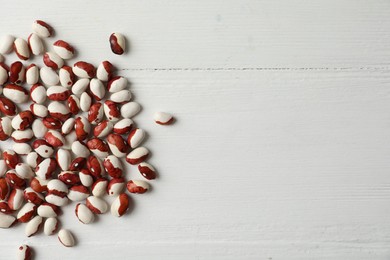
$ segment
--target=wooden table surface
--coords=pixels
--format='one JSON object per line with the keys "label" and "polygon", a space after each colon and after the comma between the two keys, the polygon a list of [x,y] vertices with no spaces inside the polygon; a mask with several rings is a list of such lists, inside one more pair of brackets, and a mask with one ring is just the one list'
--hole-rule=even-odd
{"label": "wooden table surface", "polygon": [[[55,38],[47,40],[48,45],[57,39],[67,40],[78,49],[77,59],[69,61],[84,60],[96,63],[109,59],[120,69],[119,74],[129,78],[135,98],[144,108],[134,121],[149,133],[145,145],[153,152],[150,161],[158,170],[159,178],[152,183],[153,189],[149,194],[134,197],[134,209],[123,218],[117,219],[108,214],[100,216],[95,224],[81,225],[74,215],[75,203],[66,207],[61,218],[62,226],[73,231],[77,239],[77,246],[71,249],[61,246],[56,238],[41,234],[26,239],[23,226],[0,231],[0,259],[13,259],[19,243],[27,243],[35,248],[37,259],[182,259],[325,260],[381,260],[390,259],[390,44],[390,1],[375,1],[231,0],[93,1],[8,1],[3,3],[0,31],[25,38],[30,34],[32,22],[37,19],[45,20],[55,28]],[[112,55],[108,44],[108,36],[115,31],[124,33],[129,40],[130,52],[123,56]],[[178,121],[167,128],[153,123],[154,111],[172,112]],[[136,167],[129,167],[128,178],[139,178]],[[15,60],[12,54],[6,61]]]}

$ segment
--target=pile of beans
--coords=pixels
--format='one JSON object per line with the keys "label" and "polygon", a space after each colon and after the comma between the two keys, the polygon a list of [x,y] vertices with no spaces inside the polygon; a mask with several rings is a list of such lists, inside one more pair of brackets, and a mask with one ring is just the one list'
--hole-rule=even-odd
{"label": "pile of beans", "polygon": [[[68,67],[65,61],[75,56],[74,47],[66,41],[60,40],[54,42],[49,51],[45,50],[44,39],[53,35],[53,29],[45,22],[38,20],[33,23],[33,32],[26,40],[7,35],[0,39],[0,110],[3,115],[0,119],[0,140],[4,141],[10,138],[14,141],[13,148],[2,151],[3,158],[0,162],[0,228],[8,228],[20,223],[25,223],[25,234],[29,237],[35,235],[42,229],[45,235],[58,234],[59,241],[67,248],[76,245],[72,233],[66,229],[58,230],[60,207],[76,201],[75,215],[82,224],[93,223],[96,214],[103,214],[110,210],[112,215],[119,217],[123,216],[129,207],[129,198],[125,191],[134,194],[141,194],[147,192],[149,188],[148,180],[156,179],[156,172],[153,166],[145,161],[149,155],[149,150],[142,146],[146,131],[136,127],[132,119],[142,108],[136,101],[131,101],[132,95],[128,87],[128,81],[125,77],[114,75],[114,66],[108,61],[101,62],[97,67],[85,61],[79,61]],[[108,38],[113,53],[121,55],[126,52],[124,35],[114,33]],[[27,61],[33,56],[42,55],[43,66],[32,64],[24,64],[20,61],[5,64],[3,55],[14,51],[20,60]],[[123,162],[138,166],[141,179],[125,180]],[[173,123],[173,118],[170,114],[159,112],[153,117],[156,123],[164,125]],[[18,248],[18,259],[31,259],[31,250],[29,246],[23,245]],[[108,195],[115,198],[110,207],[104,197]],[[28,109],[20,111],[21,104],[29,104]]]}

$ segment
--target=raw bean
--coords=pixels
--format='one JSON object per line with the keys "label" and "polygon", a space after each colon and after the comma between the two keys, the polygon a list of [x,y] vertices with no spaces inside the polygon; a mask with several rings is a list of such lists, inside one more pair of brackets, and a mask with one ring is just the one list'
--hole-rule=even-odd
{"label": "raw bean", "polygon": [[59,215],[60,208],[52,204],[45,202],[37,208],[37,214],[42,217],[47,218],[57,217],[58,213]]}
{"label": "raw bean", "polygon": [[35,170],[36,175],[41,179],[46,180],[50,179],[52,176],[55,170],[56,170],[57,164],[56,160],[53,158],[46,158],[40,163],[38,165]]}
{"label": "raw bean", "polygon": [[46,94],[49,99],[53,101],[63,101],[67,100],[71,93],[71,91],[64,87],[60,86],[52,86],[47,89]]}
{"label": "raw bean", "polygon": [[129,196],[124,193],[122,193],[114,200],[111,206],[111,214],[114,216],[119,217],[123,216],[128,209],[129,207]]}
{"label": "raw bean", "polygon": [[98,67],[96,74],[96,76],[99,80],[103,81],[107,81],[111,78],[113,70],[114,69],[112,64],[108,61],[103,61]]}
{"label": "raw bean", "polygon": [[64,62],[62,58],[54,52],[46,52],[43,57],[43,61],[46,66],[51,68],[54,70],[56,70],[60,68],[64,65]]}
{"label": "raw bean", "polygon": [[40,228],[43,223],[43,218],[40,216],[36,216],[28,222],[25,228],[25,233],[27,237],[30,237],[34,235],[38,232]]}
{"label": "raw bean", "polygon": [[31,260],[32,258],[32,252],[31,248],[27,245],[23,244],[24,245],[19,246],[17,253],[17,255],[16,259],[19,260]]}
{"label": "raw bean", "polygon": [[62,86],[65,87],[69,88],[74,84],[75,80],[75,76],[73,72],[71,67],[64,65],[59,71],[59,79]]}
{"label": "raw bean", "polygon": [[32,86],[30,90],[30,99],[34,102],[39,104],[43,104],[46,100],[46,88],[40,84],[38,83]]}
{"label": "raw bean", "polygon": [[92,155],[88,157],[87,163],[87,167],[89,171],[95,178],[99,178],[103,176],[104,172],[104,169],[101,160],[97,157],[93,155]]}
{"label": "raw bean", "polygon": [[14,42],[14,50],[17,55],[19,59],[24,60],[28,60],[30,56],[30,52],[28,44],[24,39],[20,38],[16,38]]}
{"label": "raw bean", "polygon": [[125,52],[125,47],[126,41],[123,35],[119,33],[112,33],[110,36],[109,40],[111,49],[114,54],[121,55]]}
{"label": "raw bean", "polygon": [[70,171],[63,171],[58,175],[58,179],[62,181],[64,183],[71,186],[75,185],[80,184],[80,180],[79,176],[76,172]]}
{"label": "raw bean", "polygon": [[0,212],[4,213],[5,214],[12,214],[13,212],[8,205],[9,204],[5,201],[0,201]]}
{"label": "raw bean", "polygon": [[10,189],[10,188],[6,180],[7,179],[1,178],[0,181],[0,200],[4,200],[8,197]]}
{"label": "raw bean", "polygon": [[131,180],[127,182],[127,189],[130,193],[141,194],[145,193],[149,188],[149,184],[147,182],[139,180]]}
{"label": "raw bean", "polygon": [[9,81],[12,83],[20,85],[25,81],[25,75],[26,71],[23,65],[20,61],[16,61],[11,64],[9,71]]}
{"label": "raw bean", "polygon": [[14,103],[9,99],[4,97],[0,97],[0,111],[4,114],[8,116],[12,116],[16,115],[17,111],[17,109]]}
{"label": "raw bean", "polygon": [[79,171],[84,168],[84,167],[86,163],[86,159],[82,157],[78,157],[76,158],[70,163],[69,170],[74,171]]}
{"label": "raw bean", "polygon": [[125,89],[127,87],[128,83],[127,79],[121,76],[115,76],[108,82],[107,87],[108,91],[111,93],[115,93]]}
{"label": "raw bean", "polygon": [[107,194],[110,196],[117,196],[122,193],[126,185],[125,180],[122,178],[114,178],[109,181],[107,189]]}
{"label": "raw bean", "polygon": [[3,153],[3,159],[4,159],[7,166],[12,169],[15,169],[16,165],[20,162],[20,158],[14,151],[8,150],[4,150]]}
{"label": "raw bean", "polygon": [[125,141],[120,135],[116,134],[109,134],[107,138],[107,141],[110,149],[112,153],[116,156],[120,158],[123,157],[125,157],[128,150],[128,146]]}
{"label": "raw bean", "polygon": [[143,147],[138,147],[129,153],[126,158],[126,161],[130,164],[134,165],[138,164],[142,162],[147,158],[149,154],[149,150],[147,148]]}
{"label": "raw bean", "polygon": [[33,24],[32,26],[32,30],[41,37],[45,38],[50,37],[53,33],[53,28],[45,22],[40,20],[36,20]]}
{"label": "raw bean", "polygon": [[0,212],[6,214],[12,214],[13,212],[8,205],[9,204],[5,201],[0,201]]}
{"label": "raw bean", "polygon": [[75,75],[81,78],[93,78],[95,75],[95,68],[92,64],[82,61],[80,61],[75,63],[72,70]]}
{"label": "raw bean", "polygon": [[61,129],[62,125],[62,122],[58,119],[48,116],[43,119],[43,123],[48,129],[52,129],[56,130]]}
{"label": "raw bean", "polygon": [[15,38],[14,36],[8,35],[4,35],[0,40],[0,53],[2,54],[6,54],[10,53],[13,49],[13,45]]}
{"label": "raw bean", "polygon": [[56,72],[56,71],[49,67],[48,67],[45,66],[40,69],[40,77],[43,83],[48,86],[53,86],[58,84],[59,82],[59,77]]}
{"label": "raw bean", "polygon": [[7,117],[4,117],[0,118],[0,140],[3,141],[8,139],[12,133],[13,130],[11,124],[11,119]]}
{"label": "raw bean", "polygon": [[100,138],[107,136],[113,129],[113,125],[110,121],[106,120],[105,120],[100,123],[94,128],[94,136]]}
{"label": "raw bean", "polygon": [[136,102],[129,102],[125,104],[121,107],[121,113],[122,117],[127,118],[131,118],[138,114],[141,109],[141,106]]}
{"label": "raw bean", "polygon": [[98,214],[103,214],[107,212],[108,208],[108,206],[106,202],[102,199],[94,196],[91,196],[86,199],[86,205],[93,213]]}
{"label": "raw bean", "polygon": [[111,94],[111,96],[110,98],[113,102],[118,103],[122,103],[130,101],[130,100],[132,96],[131,92],[128,90],[121,90],[121,91]]}
{"label": "raw bean", "polygon": [[35,204],[28,202],[27,202],[19,211],[17,215],[17,219],[19,222],[26,223],[29,221],[36,215],[36,211],[37,207]]}
{"label": "raw bean", "polygon": [[78,114],[80,110],[80,102],[79,98],[75,95],[70,95],[68,99],[67,100],[68,105],[70,112],[74,115]]}
{"label": "raw bean", "polygon": [[36,138],[43,138],[45,134],[46,134],[48,130],[46,126],[43,121],[39,119],[35,119],[32,125],[32,129],[33,133]]}
{"label": "raw bean", "polygon": [[70,118],[66,120],[63,124],[61,129],[62,133],[62,134],[66,135],[70,133],[74,128],[75,123],[75,119],[74,118]]}
{"label": "raw bean", "polygon": [[48,111],[47,107],[41,104],[38,104],[34,103],[30,105],[30,110],[36,117],[40,117],[43,118],[47,116],[48,115]]}
{"label": "raw bean", "polygon": [[92,186],[93,182],[94,181],[92,176],[88,169],[82,169],[79,174],[80,180],[83,186],[89,187]]}
{"label": "raw bean", "polygon": [[61,243],[66,247],[73,247],[75,245],[75,241],[73,236],[71,232],[70,231],[65,229],[61,229],[58,234],[58,238]]}
{"label": "raw bean", "polygon": [[8,66],[1,62],[0,63],[0,85],[4,85],[8,80],[8,76],[9,70]]}
{"label": "raw bean", "polygon": [[87,158],[90,154],[90,152],[86,145],[82,142],[78,141],[76,141],[72,143],[71,148],[72,151],[75,155],[77,157]]}
{"label": "raw bean", "polygon": [[2,213],[0,213],[0,228],[8,228],[12,226],[16,221],[15,217],[14,216]]}
{"label": "raw bean", "polygon": [[96,124],[100,123],[103,118],[104,115],[103,108],[102,104],[98,102],[99,103],[94,103],[90,108],[89,112],[88,113],[88,120],[90,123],[95,125]]}
{"label": "raw bean", "polygon": [[5,174],[7,170],[7,166],[4,160],[0,160],[0,177],[4,177]]}
{"label": "raw bean", "polygon": [[70,134],[65,135],[65,143],[62,148],[64,149],[71,150],[71,145],[72,147],[73,142],[77,141],[77,137],[75,132],[74,130],[69,133]]}
{"label": "raw bean", "polygon": [[11,123],[12,127],[16,130],[24,130],[31,126],[32,123],[34,119],[34,116],[31,111],[26,110],[19,113],[13,118]]}
{"label": "raw bean", "polygon": [[22,155],[28,155],[32,150],[31,146],[27,143],[14,143],[13,145],[13,149],[17,154]]}
{"label": "raw bean", "polygon": [[80,116],[76,118],[75,123],[75,129],[77,137],[78,140],[81,141],[86,139],[90,131],[91,127],[89,122],[85,117],[81,116]]}
{"label": "raw bean", "polygon": [[45,49],[43,43],[41,39],[36,33],[32,33],[28,38],[28,44],[30,49],[32,53],[32,54],[36,55],[40,55],[44,53]]}
{"label": "raw bean", "polygon": [[40,193],[47,192],[47,183],[51,180],[45,180],[38,177],[34,177],[31,181],[30,183],[30,187],[35,191]]}
{"label": "raw bean", "polygon": [[35,191],[41,193],[46,193],[47,191],[47,184],[49,183],[50,179],[46,180],[42,179],[38,177],[34,177],[31,181],[30,183],[30,187]]}
{"label": "raw bean", "polygon": [[74,185],[76,186],[72,186],[69,190],[69,192],[67,196],[71,201],[83,201],[87,198],[89,197],[90,193],[88,188],[82,185]]}
{"label": "raw bean", "polygon": [[142,162],[138,165],[138,169],[142,176],[149,180],[155,179],[156,177],[156,171],[153,166],[148,163],[144,162]]}
{"label": "raw bean", "polygon": [[24,199],[27,201],[39,206],[40,205],[43,203],[44,203],[44,199],[43,195],[35,191],[33,188],[29,187],[24,190]]}
{"label": "raw bean", "polygon": [[9,186],[10,186],[13,188],[17,188],[24,189],[26,185],[26,180],[19,177],[16,173],[14,169],[8,170],[5,176],[7,182]]}
{"label": "raw bean", "polygon": [[115,156],[113,155],[108,155],[104,160],[103,165],[105,169],[106,172],[113,178],[118,178],[122,177],[123,173],[123,167],[120,160]]}
{"label": "raw bean", "polygon": [[104,158],[108,156],[109,148],[106,142],[103,141],[97,138],[92,138],[87,142],[87,146],[90,151],[94,154],[100,158]]}
{"label": "raw bean", "polygon": [[44,231],[45,235],[49,236],[54,234],[57,231],[58,227],[58,222],[57,218],[53,217],[46,219],[45,223],[44,224]]}
{"label": "raw bean", "polygon": [[64,137],[58,131],[54,130],[49,130],[45,135],[45,139],[47,143],[54,147],[62,147],[65,142]]}
{"label": "raw bean", "polygon": [[33,64],[32,64],[28,66],[26,70],[26,74],[25,79],[26,77],[26,83],[32,85],[38,83],[39,77],[39,69],[37,65]]}
{"label": "raw bean", "polygon": [[41,157],[46,158],[51,157],[54,151],[53,147],[44,140],[42,139],[36,139],[32,144],[32,146],[35,152],[37,152]]}
{"label": "raw bean", "polygon": [[68,119],[71,115],[71,114],[68,107],[64,104],[57,101],[53,101],[48,105],[48,109],[50,116],[59,120],[63,122]]}
{"label": "raw bean", "polygon": [[34,168],[42,161],[42,157],[39,156],[38,153],[34,152],[32,152],[28,154],[26,159],[27,165],[28,163],[30,167]]}
{"label": "raw bean", "polygon": [[95,78],[92,78],[90,82],[90,91],[93,97],[98,101],[102,100],[104,98],[106,91],[105,92],[105,87],[101,81]]}
{"label": "raw bean", "polygon": [[63,59],[71,59],[74,55],[74,48],[68,43],[62,40],[57,40],[57,41],[53,43],[53,48],[56,53]]}
{"label": "raw bean", "polygon": [[98,197],[102,197],[106,194],[108,183],[108,181],[107,180],[103,178],[98,178],[93,184],[91,188],[92,194],[94,196]]}
{"label": "raw bean", "polygon": [[90,108],[92,103],[92,99],[90,95],[86,92],[83,92],[80,96],[80,109],[84,112],[88,112]]}
{"label": "raw bean", "polygon": [[41,205],[44,201],[44,196],[39,193],[38,193],[35,191],[30,187],[29,187],[24,190],[24,196],[25,200],[32,203],[36,205]]}
{"label": "raw bean", "polygon": [[66,171],[68,170],[71,162],[71,155],[69,151],[64,149],[58,149],[57,153],[56,154],[56,158],[58,166],[62,169],[60,170]]}
{"label": "raw bean", "polygon": [[54,179],[50,181],[49,182],[47,186],[48,188],[48,193],[46,197],[46,201],[57,206],[63,206],[67,204],[68,203],[68,199],[66,195],[68,194],[68,189],[66,185],[58,179]]}
{"label": "raw bean", "polygon": [[19,210],[22,206],[24,202],[24,191],[21,189],[16,189],[18,188],[14,189],[13,189],[9,196],[8,200],[7,201],[9,206],[11,210]]}
{"label": "raw bean", "polygon": [[106,116],[109,121],[114,122],[118,121],[120,119],[121,115],[120,111],[116,103],[110,100],[106,100],[104,103],[104,112]]}
{"label": "raw bean", "polygon": [[34,173],[30,166],[26,163],[18,163],[15,167],[16,174],[20,177],[24,179],[32,179],[30,178],[34,177]]}
{"label": "raw bean", "polygon": [[89,224],[93,222],[95,217],[94,216],[93,212],[84,204],[80,203],[76,204],[75,213],[79,221],[84,224]]}
{"label": "raw bean", "polygon": [[172,115],[164,112],[156,112],[154,115],[154,120],[157,124],[164,125],[168,125],[173,123],[174,119]]}
{"label": "raw bean", "polygon": [[0,201],[0,212],[6,214],[12,214],[13,212],[8,205],[9,204],[5,201]]}
{"label": "raw bean", "polygon": [[113,131],[118,134],[123,135],[129,133],[132,128],[134,124],[132,120],[128,118],[125,118],[117,122],[114,126]]}
{"label": "raw bean", "polygon": [[14,142],[20,143],[24,143],[29,141],[32,140],[33,136],[33,131],[31,129],[28,129],[24,130],[19,130],[15,131],[11,134],[12,140],[13,138]]}
{"label": "raw bean", "polygon": [[78,80],[77,80],[72,87],[72,93],[78,96],[79,96],[86,91],[90,83],[90,80],[86,78],[82,78]]}
{"label": "raw bean", "polygon": [[23,103],[27,101],[29,96],[28,97],[28,92],[23,87],[13,84],[7,84],[3,89],[3,95],[14,103],[19,104]]}

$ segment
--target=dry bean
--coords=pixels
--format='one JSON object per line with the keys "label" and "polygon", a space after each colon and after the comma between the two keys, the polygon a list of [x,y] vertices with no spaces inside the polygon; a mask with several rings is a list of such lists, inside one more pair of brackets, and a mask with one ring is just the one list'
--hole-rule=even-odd
{"label": "dry bean", "polygon": [[4,35],[0,40],[0,53],[2,54],[6,54],[10,53],[13,49],[13,44],[15,40],[15,37],[11,35]]}
{"label": "dry bean", "polygon": [[45,49],[42,41],[40,37],[36,33],[32,33],[28,38],[28,44],[30,49],[32,53],[32,54],[36,55],[40,55],[44,53]]}
{"label": "dry bean", "polygon": [[73,236],[71,232],[69,230],[61,229],[58,234],[58,238],[61,243],[66,247],[73,247],[75,245],[75,241]]}
{"label": "dry bean", "polygon": [[43,83],[48,86],[53,86],[58,84],[59,82],[59,77],[55,70],[52,69],[52,68],[44,66],[40,70],[40,77]]}
{"label": "dry bean", "polygon": [[56,53],[63,59],[71,59],[74,55],[74,48],[68,43],[62,40],[57,40],[57,41],[53,43],[53,48]]}
{"label": "dry bean", "polygon": [[50,37],[53,33],[53,29],[50,25],[45,22],[40,20],[36,20],[33,24],[32,27],[33,31],[41,37],[45,38]]}
{"label": "dry bean", "polygon": [[109,40],[111,48],[111,49],[114,54],[121,55],[125,52],[125,48],[126,42],[125,38],[122,34],[118,33],[112,33],[110,36]]}

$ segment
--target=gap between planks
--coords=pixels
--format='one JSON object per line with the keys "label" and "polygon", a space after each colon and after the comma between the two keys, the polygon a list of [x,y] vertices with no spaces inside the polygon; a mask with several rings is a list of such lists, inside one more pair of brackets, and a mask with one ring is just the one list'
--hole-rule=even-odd
{"label": "gap between planks", "polygon": [[377,67],[373,66],[369,66],[365,67],[295,67],[297,68],[291,67],[270,68],[262,67],[248,67],[236,68],[232,67],[228,68],[223,67],[209,68],[199,68],[195,67],[191,68],[192,67],[184,68],[125,68],[119,70],[126,71],[354,71],[358,70],[373,71],[386,71],[390,70],[390,66]]}

